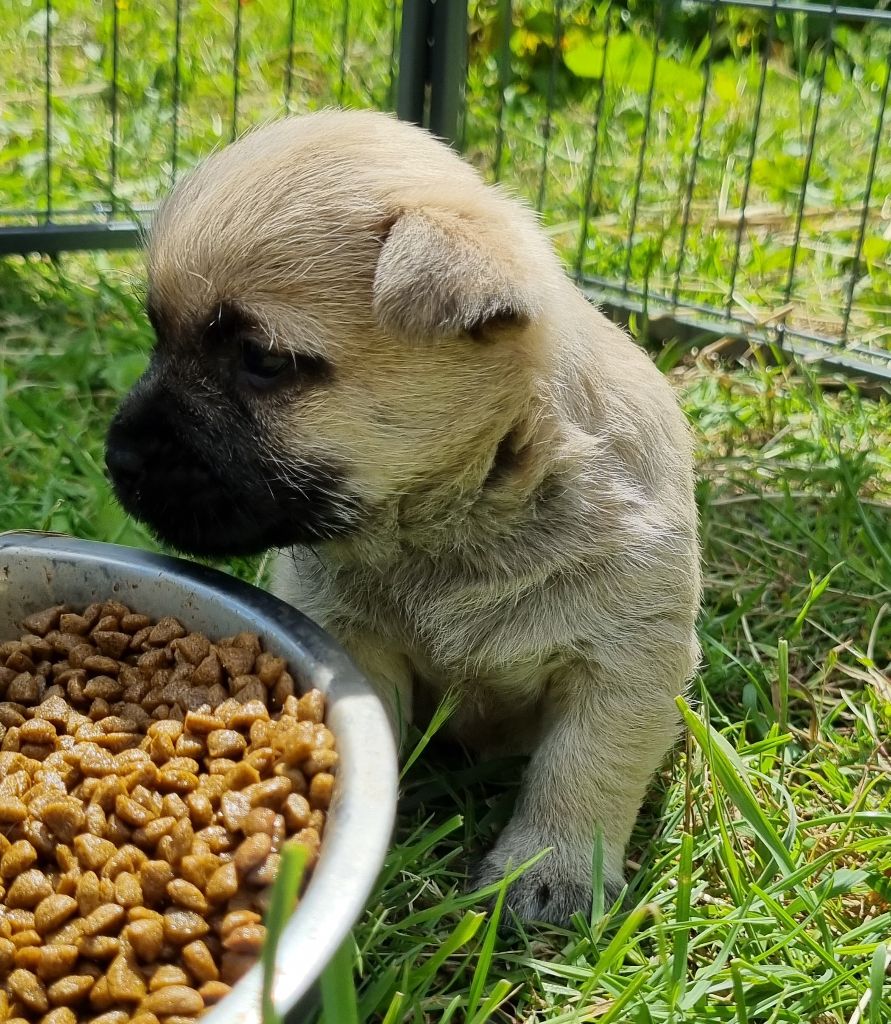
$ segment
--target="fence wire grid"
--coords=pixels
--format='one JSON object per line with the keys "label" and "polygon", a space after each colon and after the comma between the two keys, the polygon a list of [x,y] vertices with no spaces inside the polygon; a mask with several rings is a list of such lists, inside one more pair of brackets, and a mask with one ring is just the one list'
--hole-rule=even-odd
{"label": "fence wire grid", "polygon": [[[437,0],[462,19],[440,62],[460,92],[453,140],[490,180],[500,181],[537,208],[554,243],[583,289],[611,307],[710,334],[737,334],[823,357],[841,366],[891,378],[891,114],[887,114],[891,58],[891,15],[884,0],[857,6],[772,0],[469,0]],[[185,168],[256,123],[285,114],[339,105],[395,109],[419,59],[412,41],[401,38],[403,19],[428,0],[282,0],[171,0],[157,7],[121,0],[24,0],[0,7],[0,49],[6,56],[0,103],[0,253],[133,245],[156,200]]]}

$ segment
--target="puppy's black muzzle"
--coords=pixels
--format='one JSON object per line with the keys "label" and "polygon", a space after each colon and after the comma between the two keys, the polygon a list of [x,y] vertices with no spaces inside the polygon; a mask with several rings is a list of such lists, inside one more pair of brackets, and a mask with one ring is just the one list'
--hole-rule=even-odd
{"label": "puppy's black muzzle", "polygon": [[105,459],[116,497],[127,512],[149,526],[162,542],[186,553],[208,556],[251,554],[273,547],[315,542],[349,533],[358,518],[358,505],[345,492],[343,473],[333,466],[296,460],[276,451],[247,411],[221,394],[189,398],[149,370],[123,402],[108,431]]}

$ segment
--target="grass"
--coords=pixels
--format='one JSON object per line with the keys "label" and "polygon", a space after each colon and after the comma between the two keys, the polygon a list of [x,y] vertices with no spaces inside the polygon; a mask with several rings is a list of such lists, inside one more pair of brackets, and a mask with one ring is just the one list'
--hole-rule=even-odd
{"label": "grass", "polygon": [[[865,393],[848,381],[801,367],[768,365],[759,352],[738,363],[711,347],[667,368],[697,432],[706,593],[701,629],[705,658],[684,710],[689,736],[653,784],[631,848],[627,902],[578,919],[572,928],[498,931],[499,892],[465,893],[466,864],[488,846],[509,815],[520,768],[515,761],[479,766],[432,740],[404,774],[397,836],[373,897],[326,982],[344,1009],[329,1010],[323,1024],[342,1024],[345,1011],[364,1024],[585,1023],[875,1024],[890,1020],[886,971],[891,920],[891,684],[888,671],[891,648],[891,408],[886,391]],[[151,547],[152,540],[113,505],[102,467],[102,435],[116,401],[144,365],[151,335],[139,305],[139,263],[135,256],[95,254],[58,261],[11,259],[0,265],[0,530],[32,527]],[[228,567],[253,580],[256,563]]]}
{"label": "grass", "polygon": [[[880,132],[870,196],[865,191],[888,72],[891,27],[857,27],[780,13],[769,49],[764,13],[721,7],[711,28],[704,3],[675,4],[670,15],[651,15],[661,4],[630,0],[633,18],[625,18],[616,4],[561,0],[558,26],[554,0],[515,0],[509,48],[502,47],[504,0],[474,0],[470,5],[469,69],[463,139],[466,152],[479,167],[539,206],[556,244],[580,277],[641,291],[654,309],[659,296],[676,297],[682,306],[703,305],[832,337],[842,334],[848,293],[852,289],[851,340],[887,353],[891,336],[891,175],[887,131]],[[0,106],[0,156],[5,196],[0,223],[37,222],[51,200],[56,219],[126,213],[155,201],[174,175],[251,123],[335,103],[392,108],[399,2],[299,0],[292,29],[286,0],[191,0],[184,8],[177,65],[175,9],[115,0],[114,16],[106,0],[53,0],[49,26],[40,0],[23,0],[0,9],[0,49],[7,55]],[[47,31],[52,44],[49,74],[51,128],[47,138],[45,92]],[[118,25],[118,70],[115,76],[114,22]],[[869,198],[862,242],[859,246],[862,209]],[[698,134],[701,139],[695,171],[691,159]],[[504,145],[493,144],[501,122]]]}

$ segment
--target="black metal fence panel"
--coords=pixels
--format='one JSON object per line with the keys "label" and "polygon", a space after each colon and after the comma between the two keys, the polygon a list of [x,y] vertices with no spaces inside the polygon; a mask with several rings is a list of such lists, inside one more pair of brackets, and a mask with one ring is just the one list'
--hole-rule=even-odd
{"label": "black metal fence panel", "polygon": [[891,115],[887,109],[891,58],[891,13],[874,4],[848,8],[833,4],[715,0],[597,4],[557,0],[482,0],[474,7],[463,143],[472,160],[537,204],[556,244],[580,281],[598,298],[649,317],[664,315],[719,333],[733,330],[807,352],[827,353],[840,363],[891,373]]}
{"label": "black metal fence panel", "polygon": [[[848,5],[771,0],[478,0],[406,0],[399,108],[424,107],[445,135],[466,77],[457,142],[483,173],[521,195],[540,210],[547,230],[580,284],[597,299],[647,318],[665,317],[710,333],[733,333],[827,356],[839,364],[891,376],[891,12],[881,0]],[[338,104],[395,108],[403,7],[388,0],[169,0],[157,9],[123,0],[34,0],[0,10],[0,47],[7,56],[0,100],[0,252],[134,244],[137,223],[180,171],[250,126],[282,114]],[[417,22],[438,5],[444,42],[429,50],[431,28]]]}
{"label": "black metal fence panel", "polygon": [[386,0],[164,0],[157,5],[124,0],[25,0],[0,6],[0,51],[4,56],[0,93],[0,252],[135,245],[139,223],[180,172],[251,126],[283,115],[336,104],[393,107],[401,4]]}

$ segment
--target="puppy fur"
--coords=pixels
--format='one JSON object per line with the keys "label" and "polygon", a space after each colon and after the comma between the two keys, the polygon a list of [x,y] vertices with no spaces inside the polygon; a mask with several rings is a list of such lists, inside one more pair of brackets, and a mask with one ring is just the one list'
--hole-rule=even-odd
{"label": "puppy fur", "polygon": [[[571,284],[532,214],[422,130],[378,113],[326,111],[264,127],[211,157],[175,189],[156,218],[149,249],[150,305],[160,340],[149,371],[123,405],[109,435],[109,464],[122,502],[172,544],[198,553],[280,547],[273,589],[336,635],[401,716],[423,715],[451,688],[460,695],[451,730],[483,755],[508,752],[531,755],[514,815],[475,879],[488,884],[547,847],[551,851],[512,885],[507,901],[522,918],[561,922],[590,906],[593,838],[602,829],[609,896],[622,887],[625,847],[649,780],[679,732],[675,701],[696,666],[700,576],[690,437],[670,388],[642,351]],[[250,343],[293,358],[294,372],[268,382],[248,375],[233,352],[246,332]],[[178,497],[173,482],[199,492],[198,497]]]}

